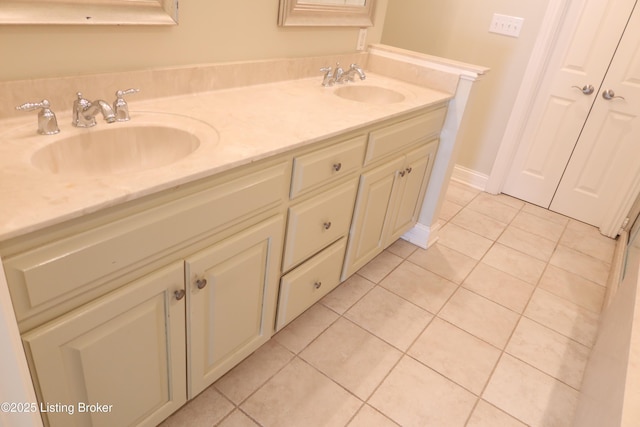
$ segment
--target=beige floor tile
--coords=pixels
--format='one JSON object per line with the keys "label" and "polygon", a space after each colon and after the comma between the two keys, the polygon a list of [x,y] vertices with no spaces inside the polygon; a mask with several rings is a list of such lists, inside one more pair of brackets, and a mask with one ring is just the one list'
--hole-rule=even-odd
{"label": "beige floor tile", "polygon": [[463,426],[475,403],[476,398],[473,394],[409,357],[404,357],[394,369],[370,399],[369,404],[396,422],[404,427],[445,426]]}
{"label": "beige floor tile", "polygon": [[466,426],[467,427],[527,427],[526,425],[490,404],[483,400],[480,400],[473,412]]}
{"label": "beige floor tile", "polygon": [[345,312],[375,286],[375,284],[359,275],[355,274],[337,287],[322,299],[321,303],[337,313],[342,314]]}
{"label": "beige floor tile", "polygon": [[236,410],[233,412],[219,424],[218,423],[217,427],[258,427],[258,425],[245,414],[241,410]]}
{"label": "beige floor tile", "polygon": [[566,224],[560,224],[557,222],[532,214],[523,210],[515,217],[511,224],[513,226],[553,241],[557,243],[562,235]]}
{"label": "beige floor tile", "polygon": [[300,354],[301,358],[363,400],[368,398],[402,356],[401,352],[348,320],[340,318]]}
{"label": "beige floor tile", "polygon": [[353,419],[348,425],[348,427],[396,427],[399,425],[394,422],[379,412],[372,408],[368,405],[363,405],[363,406]]}
{"label": "beige floor tile", "polygon": [[542,289],[538,288],[534,293],[529,304],[524,313],[525,316],[565,336],[573,339],[591,348],[593,346],[596,336],[599,316],[594,313]]}
{"label": "beige floor tile", "polygon": [[523,253],[530,255],[537,259],[547,262],[552,255],[556,245],[554,241],[545,238],[529,232],[517,227],[509,226],[501,235],[497,242]]}
{"label": "beige floor tile", "polygon": [[295,355],[274,340],[270,340],[250,356],[226,374],[215,383],[215,387],[229,399],[237,405],[254,392],[272,376],[285,366]]}
{"label": "beige floor tile", "polygon": [[467,185],[453,181],[450,181],[445,194],[446,199],[452,202],[463,206],[469,203],[475,197],[481,192]]}
{"label": "beige floor tile", "polygon": [[534,286],[515,277],[507,273],[503,272],[483,263],[479,263],[463,283],[463,287],[483,296],[488,299],[493,301],[518,313],[522,313],[526,306],[534,290]]}
{"label": "beige floor tile", "polygon": [[524,212],[526,212],[556,223],[565,226],[569,223],[569,218],[565,216],[560,214],[538,206],[526,203],[522,210]]}
{"label": "beige floor tile", "polygon": [[570,387],[525,363],[505,353],[500,360],[496,369],[483,395],[485,400],[507,413],[533,427],[572,427],[572,421],[578,401],[578,392]]}
{"label": "beige floor tile", "polygon": [[495,195],[488,193],[482,193],[485,195],[504,204],[519,210],[523,208],[526,203],[522,200],[508,195],[503,193]]}
{"label": "beige floor tile", "polygon": [[233,411],[235,406],[229,401],[213,387],[209,387],[159,425],[159,427],[182,427],[186,425],[196,427],[209,427],[216,424]]}
{"label": "beige floor tile", "polygon": [[470,334],[436,317],[411,347],[408,354],[453,381],[478,395],[481,393],[490,376],[495,365],[500,357],[501,351]]}
{"label": "beige floor tile", "polygon": [[273,377],[260,389],[241,405],[241,409],[262,426],[303,426],[307,427],[318,426],[344,426],[351,419],[361,406],[362,402],[312,367],[295,357],[286,367]]}
{"label": "beige floor tile", "polygon": [[351,308],[344,316],[348,319],[390,344],[402,351],[406,350],[432,319],[432,315],[426,311],[396,295],[380,287],[376,287]]}
{"label": "beige floor tile", "polygon": [[571,221],[561,238],[560,244],[569,247],[587,255],[594,257],[607,263],[611,263],[616,244],[616,240],[607,237],[600,234],[595,227],[588,226],[576,221]]}
{"label": "beige floor tile", "polygon": [[518,320],[519,315],[508,309],[470,291],[460,287],[440,312],[438,316],[479,338],[501,349],[505,346]]}
{"label": "beige floor tile", "polygon": [[463,207],[462,205],[455,203],[445,199],[442,206],[439,216],[439,218],[445,221],[451,220],[454,216],[460,212]]}
{"label": "beige floor tile", "polygon": [[610,268],[610,264],[596,258],[584,254],[580,252],[562,245],[559,245],[553,255],[549,262],[550,264],[561,268],[573,273],[577,274],[602,286],[606,286],[606,284]]}
{"label": "beige floor tile", "polygon": [[458,285],[419,266],[410,262],[405,261],[380,283],[381,286],[426,310],[434,314],[438,312],[457,288]]}
{"label": "beige floor tile", "polygon": [[496,240],[507,226],[507,223],[501,222],[497,220],[469,208],[465,208],[452,218],[451,223],[455,224],[468,230],[492,240]]}
{"label": "beige floor tile", "polygon": [[500,244],[494,244],[482,260],[482,262],[497,269],[507,273],[524,281],[533,285],[536,285],[545,268],[546,263],[531,256],[516,250]]}
{"label": "beige floor tile", "polygon": [[404,259],[410,256],[419,247],[403,239],[397,239],[392,245],[387,248],[388,251]]}
{"label": "beige floor tile", "polygon": [[378,283],[403,261],[403,259],[387,250],[385,250],[364,266],[356,273],[375,283]]}
{"label": "beige floor tile", "polygon": [[606,288],[572,273],[552,265],[548,265],[539,283],[539,287],[580,306],[596,313],[600,313],[603,304]]}
{"label": "beige floor tile", "polygon": [[468,208],[475,210],[503,223],[508,223],[512,221],[519,211],[519,209],[505,204],[501,198],[485,193],[481,193],[468,204]]}
{"label": "beige floor tile", "polygon": [[578,390],[580,386],[590,350],[585,346],[529,319],[522,317],[506,349],[508,353],[522,360],[538,369]]}
{"label": "beige floor tile", "polygon": [[339,317],[336,313],[321,304],[316,304],[310,308],[280,331],[272,338],[292,352],[297,354],[302,350],[334,322]]}
{"label": "beige floor tile", "polygon": [[493,243],[493,241],[454,224],[448,222],[439,232],[439,237],[438,244],[445,246],[457,251],[477,260],[480,260]]}
{"label": "beige floor tile", "polygon": [[476,260],[461,253],[436,243],[426,250],[420,248],[412,254],[408,259],[410,261],[455,283],[460,284],[477,264]]}

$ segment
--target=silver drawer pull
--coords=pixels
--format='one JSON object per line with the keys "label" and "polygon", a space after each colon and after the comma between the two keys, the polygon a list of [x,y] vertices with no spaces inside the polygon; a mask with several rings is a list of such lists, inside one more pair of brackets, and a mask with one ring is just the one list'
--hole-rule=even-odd
{"label": "silver drawer pull", "polygon": [[329,221],[323,223],[323,227],[325,230],[329,230],[333,224]]}
{"label": "silver drawer pull", "polygon": [[335,163],[337,164],[333,164],[333,168],[336,172],[341,170],[342,164],[340,163]]}
{"label": "silver drawer pull", "polygon": [[177,301],[182,300],[185,296],[186,292],[182,289],[179,290],[177,290],[173,293]]}
{"label": "silver drawer pull", "polygon": [[206,287],[207,283],[207,280],[204,278],[200,279],[197,279],[195,283],[198,289],[202,289]]}
{"label": "silver drawer pull", "polygon": [[316,289],[320,289],[322,285],[322,282],[320,281],[316,281],[314,284],[314,288]]}

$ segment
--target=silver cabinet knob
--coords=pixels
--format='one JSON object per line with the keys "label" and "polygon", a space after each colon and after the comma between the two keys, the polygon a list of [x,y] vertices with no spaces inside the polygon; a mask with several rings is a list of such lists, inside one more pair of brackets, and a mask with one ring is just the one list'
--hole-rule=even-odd
{"label": "silver cabinet knob", "polygon": [[572,86],[572,88],[577,88],[575,89],[581,90],[584,95],[591,95],[595,90],[594,86],[592,85],[585,85],[581,88],[578,86]]}
{"label": "silver cabinet knob", "polygon": [[323,223],[323,228],[326,230],[330,229],[332,225],[333,224],[329,221]]}
{"label": "silver cabinet knob", "polygon": [[320,289],[321,285],[322,287],[322,282],[320,281],[316,281],[313,286],[314,286],[315,289]]}
{"label": "silver cabinet knob", "polygon": [[333,164],[333,168],[336,172],[341,170],[342,165],[339,161],[339,163]]}
{"label": "silver cabinet knob", "polygon": [[185,296],[186,292],[182,289],[179,290],[176,290],[174,293],[176,300],[182,300]]}
{"label": "silver cabinet knob", "polygon": [[195,282],[196,285],[198,289],[202,289],[206,287],[207,283],[207,280],[204,278],[200,279],[197,279]]}
{"label": "silver cabinet knob", "polygon": [[621,96],[616,96],[614,91],[610,89],[608,90],[604,90],[602,94],[602,97],[606,100],[611,100],[616,98],[620,99],[625,100],[625,98]]}

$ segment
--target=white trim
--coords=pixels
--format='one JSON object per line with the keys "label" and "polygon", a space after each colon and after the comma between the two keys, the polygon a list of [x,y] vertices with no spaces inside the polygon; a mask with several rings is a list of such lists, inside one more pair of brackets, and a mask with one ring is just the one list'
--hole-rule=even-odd
{"label": "white trim", "polygon": [[411,229],[401,236],[401,238],[421,248],[426,249],[434,244],[438,239],[438,231],[441,227],[441,226],[439,221],[431,227],[418,223]]}
{"label": "white trim", "polygon": [[522,137],[528,118],[537,95],[560,32],[562,28],[566,24],[567,12],[572,0],[550,0],[543,19],[543,23],[537,38],[510,117],[491,172],[488,178],[485,189],[488,193],[497,194],[501,191]]}
{"label": "white trim", "polygon": [[465,167],[457,164],[455,164],[451,179],[462,183],[484,192],[487,184],[488,176],[479,172]]}

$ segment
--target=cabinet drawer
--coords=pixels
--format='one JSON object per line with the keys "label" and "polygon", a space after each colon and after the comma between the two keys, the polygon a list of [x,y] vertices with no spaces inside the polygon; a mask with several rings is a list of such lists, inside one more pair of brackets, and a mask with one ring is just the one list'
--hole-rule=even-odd
{"label": "cabinet drawer", "polygon": [[378,130],[372,131],[369,135],[367,150],[365,158],[365,165],[399,150],[423,138],[430,138],[439,134],[443,125],[446,113],[446,107],[442,107],[437,109],[416,117],[400,122]]}
{"label": "cabinet drawer", "polygon": [[285,250],[283,258],[283,271],[286,271],[303,261],[346,234],[350,226],[358,181],[354,180],[323,193],[290,208],[287,227]]}
{"label": "cabinet drawer", "polygon": [[237,222],[256,212],[266,210],[286,200],[288,187],[288,168],[286,162],[260,170],[253,169],[247,174],[187,196],[179,198],[160,207],[148,210],[13,256],[5,260],[4,266],[18,322],[49,309],[64,301],[65,311],[94,298],[111,289],[98,290],[99,287],[126,273],[132,272],[146,264],[202,238],[212,231]]}
{"label": "cabinet drawer", "polygon": [[293,161],[293,166],[291,190],[291,199],[341,176],[343,176],[361,167],[362,165],[366,141],[366,135],[361,135],[336,145],[331,146],[311,153],[295,157]]}
{"label": "cabinet drawer", "polygon": [[281,279],[276,330],[279,330],[336,287],[340,281],[340,276],[345,250],[346,237],[337,242],[286,275]]}

